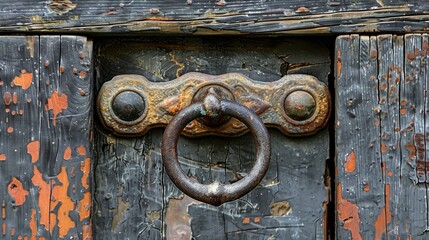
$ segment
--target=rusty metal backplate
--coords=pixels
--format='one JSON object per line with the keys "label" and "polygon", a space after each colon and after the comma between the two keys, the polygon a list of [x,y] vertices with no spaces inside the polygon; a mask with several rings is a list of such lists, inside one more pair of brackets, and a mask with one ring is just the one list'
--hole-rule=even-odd
{"label": "rusty metal backplate", "polygon": [[[209,75],[201,73],[187,73],[176,79],[168,82],[150,82],[142,75],[119,75],[104,84],[99,93],[97,101],[98,111],[103,125],[117,135],[124,136],[137,136],[145,134],[150,129],[167,125],[173,117],[182,109],[197,101],[208,91],[218,91],[220,96],[243,105],[256,113],[267,127],[275,127],[285,134],[291,136],[311,135],[326,125],[330,111],[330,96],[326,85],[313,76],[297,74],[293,75],[287,75],[274,82],[256,82],[239,73],[231,73],[220,75]],[[229,136],[238,136],[248,132],[247,126],[232,117],[218,126],[211,126],[203,121],[195,120],[188,124],[183,131],[184,135],[193,137],[206,135]]]}

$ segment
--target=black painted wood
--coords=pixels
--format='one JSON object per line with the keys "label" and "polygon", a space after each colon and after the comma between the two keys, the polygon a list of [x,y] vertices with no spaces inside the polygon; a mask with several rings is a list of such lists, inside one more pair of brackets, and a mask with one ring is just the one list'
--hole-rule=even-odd
{"label": "black painted wood", "polygon": [[[119,138],[103,129],[100,124],[96,124],[95,133],[96,162],[95,169],[94,233],[96,239],[115,239],[119,238],[142,239],[243,239],[324,239],[326,223],[324,219],[329,198],[324,175],[329,146],[328,131],[324,130],[311,137],[299,138],[286,137],[276,130],[269,130],[273,145],[270,169],[260,186],[239,200],[216,207],[198,202],[186,196],[178,190],[163,171],[160,150],[162,129],[154,129],[141,138]],[[306,73],[315,75],[322,81],[327,82],[330,66],[329,50],[320,42],[307,39],[279,39],[275,38],[253,39],[211,37],[207,38],[175,38],[115,39],[100,40],[96,49],[96,83],[98,90],[102,83],[109,80],[115,75],[129,73],[140,74],[155,82],[169,81],[187,72],[197,71],[210,74],[220,74],[230,72],[239,72],[259,81],[275,81],[285,74]],[[216,179],[225,183],[238,178],[250,170],[253,162],[253,142],[249,135],[236,138],[204,137],[200,138],[181,138],[179,142],[179,160],[184,171],[197,178],[200,182],[209,183]]]}
{"label": "black painted wood", "polygon": [[[0,101],[0,201],[2,208],[0,222],[1,228],[0,239],[68,239],[73,238],[90,239],[92,234],[91,225],[91,186],[90,168],[92,153],[90,134],[92,126],[92,87],[91,66],[92,42],[83,37],[69,36],[21,36],[7,37],[1,36],[0,41],[1,60],[0,89],[2,97]],[[75,67],[81,75],[72,73]]]}
{"label": "black painted wood", "polygon": [[9,1],[0,0],[0,31],[7,32],[66,32],[96,34],[126,33],[139,34],[252,34],[316,34],[378,32],[407,32],[426,31],[429,26],[428,19],[429,2],[424,1],[410,0],[361,0],[357,1],[347,0],[302,1],[298,0],[285,1],[277,0],[273,1],[241,0],[185,0],[181,1],[161,0],[147,1],[143,0],[123,1],[107,0],[103,1],[91,0],[50,0],[46,1],[26,0],[19,0],[10,5]]}
{"label": "black painted wood", "polygon": [[425,130],[429,125],[425,119],[427,112],[427,55],[427,34],[411,34],[406,36],[382,35],[374,37],[351,35],[337,37],[336,51],[336,107],[337,187],[337,239],[427,239],[428,221],[426,171],[427,151]]}

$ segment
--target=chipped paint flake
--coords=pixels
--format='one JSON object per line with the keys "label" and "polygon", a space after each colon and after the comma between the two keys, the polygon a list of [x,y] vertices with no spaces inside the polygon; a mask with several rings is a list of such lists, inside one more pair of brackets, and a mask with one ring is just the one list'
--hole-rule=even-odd
{"label": "chipped paint flake", "polygon": [[4,161],[8,159],[7,158],[6,154],[0,154],[0,161]]}
{"label": "chipped paint flake", "polygon": [[17,179],[18,178],[13,177],[12,181],[9,183],[8,188],[9,195],[13,198],[15,202],[14,206],[19,206],[23,204],[26,200],[26,198],[29,194],[29,192],[23,188],[22,182]]}
{"label": "chipped paint flake", "polygon": [[60,203],[58,210],[57,218],[59,230],[59,234],[60,238],[64,238],[68,233],[71,229],[75,227],[75,223],[70,217],[70,212],[74,211],[75,205],[68,193],[69,183],[66,167],[62,166],[60,172],[57,177],[61,185],[55,185],[52,191],[52,195],[56,200],[56,204],[52,205],[51,203],[51,211]]}
{"label": "chipped paint flake", "polygon": [[79,155],[84,156],[86,155],[86,150],[85,146],[79,146],[77,149]]}
{"label": "chipped paint flake", "polygon": [[352,240],[362,240],[362,237],[360,231],[360,218],[358,212],[358,206],[347,200],[342,197],[342,186],[340,182],[337,186],[337,207],[338,219],[344,223],[343,227],[351,232]]}
{"label": "chipped paint flake", "polygon": [[23,69],[22,71],[21,69],[21,74],[20,76],[16,76],[13,80],[13,84],[16,86],[21,86],[24,90],[29,88],[31,86],[33,79],[33,73],[27,73],[27,71]]}
{"label": "chipped paint flake", "polygon": [[70,147],[67,147],[64,152],[63,156],[64,160],[70,160],[71,158],[72,151]]}
{"label": "chipped paint flake", "polygon": [[37,225],[35,215],[36,215],[36,211],[37,210],[33,209],[31,211],[31,216],[29,224],[30,226],[31,234],[31,238],[29,239],[33,240],[36,240],[37,238]]}
{"label": "chipped paint flake", "polygon": [[[49,229],[50,205],[50,200],[51,198],[50,193],[51,191],[50,184],[44,181],[42,175],[36,166],[34,166],[33,169],[33,176],[31,179],[32,183],[37,187],[39,187],[38,194],[38,200],[37,200],[39,207],[40,221],[39,219],[40,224],[44,225],[46,230],[50,230],[51,233],[53,229]],[[52,221],[56,218],[54,218],[50,221]]]}
{"label": "chipped paint flake", "polygon": [[78,212],[80,217],[80,221],[82,221],[85,219],[90,217],[91,203],[91,193],[89,192],[85,192],[83,198],[79,201],[78,208]]}
{"label": "chipped paint flake", "polygon": [[63,94],[58,94],[58,90],[54,91],[50,98],[48,98],[48,101],[46,105],[46,109],[48,110],[52,110],[53,112],[53,124],[55,127],[56,123],[56,118],[59,113],[68,108],[68,102],[67,95]]}
{"label": "chipped paint flake", "polygon": [[356,157],[353,149],[348,155],[346,159],[345,166],[345,171],[349,173],[351,173],[355,171],[356,167]]}
{"label": "chipped paint flake", "polygon": [[81,181],[83,188],[88,189],[89,189],[89,186],[88,181],[90,172],[91,162],[91,158],[84,158],[86,159],[82,162],[80,170],[81,170],[83,174],[81,180]]}
{"label": "chipped paint flake", "polygon": [[33,141],[27,144],[27,153],[31,156],[31,160],[33,164],[34,163],[38,161],[39,157],[40,142],[38,141]]}

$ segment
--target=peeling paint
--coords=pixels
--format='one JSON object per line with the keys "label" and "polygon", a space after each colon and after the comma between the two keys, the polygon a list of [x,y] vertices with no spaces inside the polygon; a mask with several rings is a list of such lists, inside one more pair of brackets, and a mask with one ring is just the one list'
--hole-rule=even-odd
{"label": "peeling paint", "polygon": [[83,225],[82,228],[82,236],[83,240],[90,240],[94,239],[92,237],[92,225],[90,224],[86,224],[88,225]]}
{"label": "peeling paint", "polygon": [[38,141],[33,141],[27,144],[27,153],[30,154],[32,163],[34,163],[38,161],[39,157],[40,142]]}
{"label": "peeling paint", "polygon": [[33,176],[31,179],[32,183],[37,187],[39,187],[38,195],[38,199],[37,201],[39,208],[40,220],[40,224],[44,225],[46,230],[50,230],[51,234],[53,229],[49,229],[50,225],[49,226],[50,210],[50,201],[51,197],[50,193],[51,191],[50,184],[44,181],[42,175],[36,166],[33,166]]}
{"label": "peeling paint", "polygon": [[358,212],[358,206],[347,200],[342,197],[342,186],[340,182],[337,186],[337,207],[338,219],[344,223],[343,227],[351,232],[352,240],[362,240],[362,237],[360,231],[360,218]]}
{"label": "peeling paint", "polygon": [[70,212],[74,211],[75,206],[73,202],[68,194],[69,183],[67,171],[65,166],[62,166],[60,172],[57,177],[61,185],[54,185],[52,192],[52,196],[56,199],[55,203],[51,203],[51,210],[55,208],[57,204],[61,203],[58,209],[58,214],[57,216],[58,220],[59,234],[60,238],[64,238],[67,234],[69,230],[75,227],[75,223],[70,217]]}
{"label": "peeling paint", "polygon": [[292,210],[292,208],[289,202],[285,200],[286,201],[281,201],[272,203],[270,207],[270,212],[272,216],[287,216]]}
{"label": "peeling paint", "polygon": [[172,239],[191,240],[192,236],[191,225],[191,218],[188,212],[188,207],[193,204],[198,204],[200,202],[191,198],[186,195],[181,199],[171,199],[169,200],[165,218],[166,228],[166,239]]}
{"label": "peeling paint", "polygon": [[17,179],[18,178],[13,177],[12,181],[9,183],[8,188],[9,195],[13,198],[15,202],[14,206],[19,206],[23,204],[26,200],[26,198],[29,194],[29,192],[23,188],[22,182]]}
{"label": "peeling paint", "polygon": [[46,105],[46,109],[48,110],[52,110],[53,112],[53,124],[55,127],[56,123],[56,118],[59,113],[68,108],[68,104],[67,95],[63,94],[58,94],[58,90],[54,91],[50,98],[48,98],[48,101]]}
{"label": "peeling paint", "polygon": [[[391,221],[392,217],[390,207],[390,197],[391,193],[390,188],[390,184],[386,184],[385,187],[385,198],[386,196],[385,203],[385,207],[382,208],[379,216],[378,216],[376,221],[374,225],[376,230],[375,235],[375,239],[377,240],[382,239],[382,234],[387,234],[386,229],[387,231],[387,226]],[[384,237],[387,238],[387,236]]]}
{"label": "peeling paint", "polygon": [[35,216],[36,214],[36,210],[34,209],[31,210],[31,215],[29,224],[31,232],[31,240],[35,240],[37,239],[36,235],[37,237],[37,225]]}
{"label": "peeling paint", "polygon": [[91,203],[91,193],[89,192],[85,192],[83,197],[79,202],[78,207],[78,211],[80,219],[80,221],[83,221],[85,219],[90,217]]}
{"label": "peeling paint", "polygon": [[341,60],[341,51],[339,50],[337,50],[337,69],[336,67],[337,73],[337,78],[339,78],[341,74],[342,65]]}
{"label": "peeling paint", "polygon": [[19,76],[16,76],[13,80],[13,84],[17,86],[21,86],[24,90],[29,88],[31,86],[33,79],[33,73],[26,73],[28,72],[24,69],[20,72],[23,73]]}

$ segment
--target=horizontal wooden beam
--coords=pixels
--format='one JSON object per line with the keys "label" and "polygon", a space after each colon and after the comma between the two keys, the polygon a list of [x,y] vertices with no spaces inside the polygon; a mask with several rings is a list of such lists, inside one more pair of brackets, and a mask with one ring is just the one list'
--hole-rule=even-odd
{"label": "horizontal wooden beam", "polygon": [[0,32],[6,33],[29,32],[35,33],[60,32],[86,34],[110,34],[115,33],[136,35],[149,34],[170,34],[197,35],[276,34],[280,35],[307,34],[327,34],[350,33],[387,32],[401,33],[414,32],[423,32],[429,30],[429,2],[413,0],[334,0],[314,1],[292,0],[288,1],[234,0],[183,0],[179,1],[165,0],[159,0],[147,1],[143,0],[125,1],[108,0],[104,1],[90,0],[50,0],[46,1],[26,0],[17,0],[13,2],[4,0],[0,0]]}

